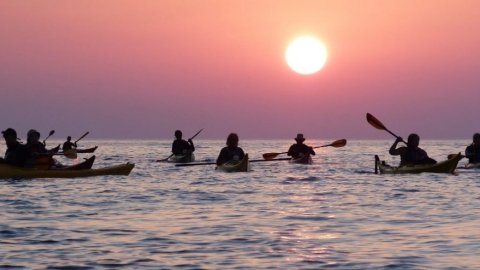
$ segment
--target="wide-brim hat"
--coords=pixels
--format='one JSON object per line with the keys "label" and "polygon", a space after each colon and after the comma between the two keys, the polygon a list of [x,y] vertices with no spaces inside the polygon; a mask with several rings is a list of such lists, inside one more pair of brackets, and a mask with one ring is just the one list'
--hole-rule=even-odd
{"label": "wide-brim hat", "polygon": [[297,141],[304,141],[305,139],[303,135],[304,134],[298,133],[296,138],[293,138]]}

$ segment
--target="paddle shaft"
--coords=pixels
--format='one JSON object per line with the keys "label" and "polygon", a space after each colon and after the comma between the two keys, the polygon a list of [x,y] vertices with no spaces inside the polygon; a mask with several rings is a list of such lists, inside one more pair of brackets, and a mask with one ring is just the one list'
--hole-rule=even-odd
{"label": "paddle shaft", "polygon": [[188,139],[191,140],[193,139],[203,131],[203,128],[201,129],[195,134],[190,138]]}
{"label": "paddle shaft", "polygon": [[56,132],[53,130],[51,130],[48,136],[43,140],[43,144],[45,145],[46,140]]}
{"label": "paddle shaft", "polygon": [[89,134],[89,132],[86,132],[86,133],[82,135],[79,139],[74,142],[74,144],[75,144]]}

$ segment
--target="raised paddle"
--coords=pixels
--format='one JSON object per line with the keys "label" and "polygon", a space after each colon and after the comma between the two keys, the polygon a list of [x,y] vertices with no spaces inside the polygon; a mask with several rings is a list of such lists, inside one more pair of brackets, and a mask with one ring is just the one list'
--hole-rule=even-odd
{"label": "raised paddle", "polygon": [[[386,131],[392,135],[397,138],[401,138],[395,134],[385,127],[382,122],[369,113],[367,113],[366,116],[367,121],[374,127],[377,129],[378,129]],[[402,142],[406,143],[403,139]]]}
{"label": "raised paddle", "polygon": [[[342,147],[346,145],[347,141],[346,139],[339,139],[341,140],[337,140],[329,144],[320,146],[312,147],[313,149],[317,148],[326,147],[330,146],[338,148],[338,147]],[[266,153],[262,155],[265,160],[271,160],[273,159],[279,155],[283,154],[287,154],[289,152],[284,152],[278,153],[272,152],[274,153]]]}
{"label": "raised paddle", "polygon": [[82,135],[79,139],[74,142],[74,144],[75,144],[89,134],[88,130],[86,133]]}
{"label": "raised paddle", "polygon": [[[156,162],[164,162],[169,161],[167,160],[174,156],[174,153],[171,154],[171,155],[166,158],[162,159],[156,160]],[[203,128],[201,129],[191,137],[187,140],[191,140],[193,139],[199,134],[203,131]]]}
{"label": "raised paddle", "polygon": [[[216,162],[205,162],[203,163],[182,163],[174,165],[177,167],[193,166],[210,165],[216,165]],[[275,161],[286,161],[291,159],[289,158],[278,158],[280,159],[260,160],[250,160],[249,162],[258,162]]]}
{"label": "raised paddle", "polygon": [[46,140],[55,133],[55,130],[51,130],[49,133],[49,134],[43,141],[43,145],[46,145]]}

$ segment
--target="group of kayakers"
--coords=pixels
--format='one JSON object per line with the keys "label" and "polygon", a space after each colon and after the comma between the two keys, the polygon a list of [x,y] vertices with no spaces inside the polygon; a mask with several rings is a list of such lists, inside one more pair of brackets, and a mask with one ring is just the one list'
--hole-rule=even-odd
{"label": "group of kayakers", "polygon": [[[40,142],[40,133],[33,129],[28,131],[26,144],[20,143],[15,130],[10,127],[2,132],[7,148],[5,156],[0,162],[23,167],[31,167],[41,165],[53,165],[55,160],[51,157],[56,151],[46,149],[45,142]],[[434,164],[438,162],[428,156],[427,152],[419,147],[420,139],[418,135],[413,133],[409,135],[405,146],[398,147],[399,142],[404,142],[403,137],[398,137],[389,149],[389,153],[395,156],[399,155],[401,159],[400,165],[414,164]],[[226,143],[226,147],[222,148],[216,161],[216,165],[221,165],[227,162],[242,160],[245,155],[243,149],[238,146],[239,140],[239,136],[235,133],[230,133],[227,138]],[[191,155],[196,150],[192,139],[201,132],[200,131],[188,140],[183,140],[181,130],[176,130],[174,134],[176,138],[172,144],[172,155]],[[311,146],[304,144],[305,139],[303,134],[299,133],[294,139],[296,143],[291,145],[288,150],[287,155],[295,159],[313,156],[315,152]],[[475,133],[473,137],[473,143],[466,148],[465,155],[468,159],[470,163],[480,163],[480,133]],[[62,149],[66,151],[77,148],[76,142],[72,142],[69,135],[66,142],[63,145]]]}
{"label": "group of kayakers", "polygon": [[[402,137],[398,137],[391,146],[389,150],[389,154],[401,157],[400,166],[407,165],[432,164],[436,164],[437,161],[429,157],[426,151],[419,147],[420,142],[420,138],[418,134],[413,133],[408,136],[407,142],[404,141]],[[238,146],[239,138],[236,133],[230,133],[227,138],[226,143],[226,147],[222,148],[216,161],[216,165],[221,165],[227,162],[241,160],[245,155],[243,149]],[[303,134],[299,133],[294,139],[296,143],[291,145],[286,154],[294,159],[298,159],[315,155],[313,147],[304,144],[305,139]],[[184,155],[187,153],[192,153],[195,149],[191,138],[188,142],[182,139],[182,132],[178,129],[175,133],[176,140],[172,143],[172,153],[175,155]],[[465,151],[465,156],[469,159],[469,163],[480,163],[480,134],[475,132],[472,144],[467,147]],[[407,146],[398,146],[399,142],[404,142]]]}
{"label": "group of kayakers", "polygon": [[[0,163],[5,163],[17,166],[26,167],[36,167],[41,166],[50,167],[57,164],[53,156],[59,150],[59,146],[49,150],[46,147],[45,141],[40,142],[40,132],[34,129],[29,130],[27,134],[27,142],[24,144],[20,142],[16,131],[12,128],[8,128],[2,132],[7,147],[4,158],[0,158]],[[68,136],[67,140],[63,145],[63,150],[66,151],[76,148],[76,143],[71,143],[71,137]]]}

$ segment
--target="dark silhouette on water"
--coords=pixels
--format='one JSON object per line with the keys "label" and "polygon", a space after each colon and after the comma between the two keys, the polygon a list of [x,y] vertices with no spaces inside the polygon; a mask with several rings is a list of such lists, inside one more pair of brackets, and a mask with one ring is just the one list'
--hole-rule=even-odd
{"label": "dark silhouette on water", "polygon": [[6,163],[11,165],[20,166],[25,166],[28,159],[28,152],[26,146],[18,142],[17,132],[12,128],[8,128],[2,132],[7,148],[4,158],[0,159],[0,163]]}
{"label": "dark silhouette on water", "polygon": [[437,162],[433,159],[432,159],[427,155],[426,151],[418,147],[419,146],[420,138],[417,134],[413,133],[409,135],[407,142],[407,146],[397,147],[398,142],[403,142],[403,139],[401,137],[397,137],[397,138],[390,148],[389,153],[394,156],[399,155],[401,156],[401,161],[400,166],[406,165],[429,164],[436,164]]}
{"label": "dark silhouette on water", "polygon": [[175,139],[176,138],[172,144],[172,153],[175,155],[187,155],[192,153],[196,150],[195,149],[192,139],[188,139],[188,141],[182,139],[183,134],[180,130],[176,130],[174,136],[175,134]]}
{"label": "dark silhouette on water", "polygon": [[71,142],[71,136],[68,136],[67,139],[67,141],[63,143],[62,150],[65,151],[66,151],[76,148],[77,146],[76,142]]}
{"label": "dark silhouette on water", "polygon": [[36,130],[32,129],[27,132],[27,140],[26,147],[28,154],[28,158],[26,164],[27,166],[31,166],[40,167],[38,166],[46,167],[50,167],[55,163],[52,157],[52,152],[46,149],[45,145],[40,141],[40,133]]}
{"label": "dark silhouette on water", "polygon": [[465,151],[465,156],[469,159],[469,163],[480,163],[480,133],[475,133],[473,136],[473,140],[472,144],[467,147]]}
{"label": "dark silhouette on water", "polygon": [[309,146],[304,144],[305,139],[303,135],[304,134],[299,133],[296,138],[294,138],[296,142],[296,144],[291,145],[287,153],[288,156],[290,156],[295,159],[302,158],[309,155],[315,155],[315,152],[312,147]]}
{"label": "dark silhouette on water", "polygon": [[227,139],[226,143],[226,147],[222,148],[216,161],[216,164],[219,166],[227,162],[232,161],[238,161],[243,159],[245,155],[245,154],[242,148],[238,147],[239,138],[237,134],[235,133],[230,133]]}

